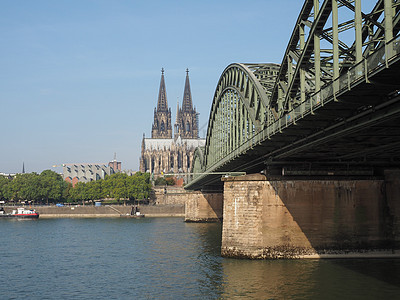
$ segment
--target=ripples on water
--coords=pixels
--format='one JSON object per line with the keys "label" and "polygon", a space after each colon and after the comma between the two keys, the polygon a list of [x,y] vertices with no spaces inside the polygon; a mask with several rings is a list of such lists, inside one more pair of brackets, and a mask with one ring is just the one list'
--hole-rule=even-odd
{"label": "ripples on water", "polygon": [[187,224],[180,218],[149,218],[137,220],[116,218],[112,219],[41,219],[34,221],[0,220],[0,299],[190,299],[394,299],[400,295],[400,260],[300,260],[258,261],[223,259],[220,255],[221,224]]}

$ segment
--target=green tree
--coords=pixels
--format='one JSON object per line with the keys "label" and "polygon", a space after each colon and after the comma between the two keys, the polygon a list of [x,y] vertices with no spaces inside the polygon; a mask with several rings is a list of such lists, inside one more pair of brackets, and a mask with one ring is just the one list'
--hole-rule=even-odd
{"label": "green tree", "polygon": [[0,200],[5,200],[7,201],[11,199],[11,195],[10,186],[11,180],[7,177],[4,176],[0,176]]}
{"label": "green tree", "polygon": [[114,182],[111,176],[107,176],[103,179],[102,180],[102,192],[103,198],[111,198],[113,193],[114,186]]}
{"label": "green tree", "polygon": [[40,185],[41,191],[40,189],[42,199],[46,200],[47,204],[50,202],[57,202],[62,200],[63,193],[64,189],[66,189],[68,185],[62,178],[60,175],[53,171],[49,170],[44,170],[40,175]]}
{"label": "green tree", "polygon": [[163,177],[160,177],[156,178],[155,182],[155,186],[160,186],[167,185],[167,180]]}
{"label": "green tree", "polygon": [[38,174],[34,173],[27,173],[29,174],[24,174],[20,177],[24,179],[23,180],[22,186],[20,192],[20,196],[25,200],[34,201],[36,202],[41,200],[40,182],[40,178]]}
{"label": "green tree", "polygon": [[128,185],[128,191],[129,199],[134,200],[139,200],[146,199],[149,197],[152,186],[150,182],[150,174],[148,173],[142,173],[138,172],[128,178],[128,180],[127,187]]}
{"label": "green tree", "polygon": [[75,186],[70,192],[70,194],[73,200],[78,202],[87,200],[86,184],[82,182],[78,182]]}
{"label": "green tree", "polygon": [[9,191],[8,189],[9,196],[9,200],[19,201],[21,200],[36,201],[40,201],[41,197],[41,187],[39,175],[35,173],[29,173],[25,174],[17,174],[11,181],[9,185]]}
{"label": "green tree", "polygon": [[117,173],[110,176],[109,176],[108,180],[112,181],[112,184],[111,197],[116,199],[117,201],[128,198],[128,193],[127,189],[126,180],[128,176],[126,174],[122,173]]}
{"label": "green tree", "polygon": [[76,201],[80,201],[95,200],[107,198],[113,198],[118,201],[128,199],[130,200],[147,199],[150,195],[152,187],[150,180],[150,174],[137,172],[133,176],[129,176],[123,173],[114,174],[107,176],[103,179],[86,183],[78,182],[73,189],[67,185],[65,189],[68,189],[68,197]]}
{"label": "green tree", "polygon": [[62,198],[65,200],[69,201],[73,200],[71,193],[73,189],[73,187],[71,183],[67,182],[64,183],[66,183],[66,187],[64,188]]}
{"label": "green tree", "polygon": [[91,199],[92,200],[97,200],[103,198],[102,191],[102,180],[97,180],[99,181],[93,181],[86,183],[86,189],[87,197]]}

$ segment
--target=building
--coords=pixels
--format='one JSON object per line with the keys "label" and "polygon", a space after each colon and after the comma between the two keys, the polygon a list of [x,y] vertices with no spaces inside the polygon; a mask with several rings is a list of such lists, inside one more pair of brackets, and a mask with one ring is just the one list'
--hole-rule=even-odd
{"label": "building", "polygon": [[183,98],[182,107],[183,108],[179,108],[179,102],[177,105],[177,113],[175,126],[175,140],[179,137],[183,139],[199,139],[198,133],[199,129],[199,125],[198,114],[192,104],[192,99],[190,87],[189,76],[189,71],[187,68],[186,73],[186,78]]}
{"label": "building", "polygon": [[117,171],[117,173],[122,171],[121,168],[121,162],[117,161],[116,157],[116,153],[114,153],[114,159],[108,163],[108,167],[109,165],[116,173]]}
{"label": "building", "polygon": [[69,164],[63,164],[62,166],[63,170],[62,175],[63,173],[63,179],[68,182],[75,186],[77,182],[82,182],[86,183],[91,181],[95,181],[100,179],[104,179],[106,175],[110,175],[116,173],[114,169],[111,166],[104,164],[76,163],[71,163]]}
{"label": "building", "polygon": [[194,152],[197,146],[203,147],[205,144],[205,140],[198,137],[199,125],[198,114],[193,106],[189,77],[189,71],[186,69],[186,78],[182,104],[181,108],[177,105],[176,121],[174,125],[174,137],[172,137],[171,110],[168,106],[167,99],[164,75],[164,68],[162,71],[157,106],[154,111],[154,117],[151,138],[146,138],[143,133],[140,162],[140,172],[150,172],[156,176],[167,173],[172,173],[177,174],[190,172],[192,164]]}
{"label": "building", "polygon": [[165,83],[164,76],[164,69],[162,69],[162,74],[160,83],[158,99],[157,106],[154,110],[154,119],[152,127],[152,138],[157,139],[168,139],[172,138],[171,112],[171,110],[168,106],[167,100]]}

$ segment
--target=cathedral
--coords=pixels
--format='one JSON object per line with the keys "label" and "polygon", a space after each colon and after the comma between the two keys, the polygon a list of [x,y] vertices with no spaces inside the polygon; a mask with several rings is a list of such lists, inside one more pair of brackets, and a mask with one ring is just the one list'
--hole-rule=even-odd
{"label": "cathedral", "polygon": [[186,69],[186,77],[182,104],[181,109],[177,103],[176,120],[174,126],[174,134],[173,136],[171,117],[171,110],[168,106],[165,82],[164,77],[164,69],[162,69],[157,105],[154,110],[154,119],[151,134],[151,138],[146,138],[143,134],[140,163],[140,172],[149,172],[155,175],[155,176],[168,173],[173,173],[179,176],[179,173],[189,173],[191,169],[195,149],[199,146],[204,147],[205,143],[205,139],[199,139],[199,125],[198,114],[193,106],[189,78],[189,71]]}

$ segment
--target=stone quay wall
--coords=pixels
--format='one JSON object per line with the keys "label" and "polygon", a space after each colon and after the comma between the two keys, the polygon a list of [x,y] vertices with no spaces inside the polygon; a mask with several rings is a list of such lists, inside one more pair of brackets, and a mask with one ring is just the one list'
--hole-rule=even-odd
{"label": "stone quay wall", "polygon": [[[86,218],[109,217],[118,217],[125,214],[130,214],[132,206],[106,205],[100,206],[98,207],[85,205],[87,206],[66,206],[62,207],[50,206],[37,206],[33,207],[39,212],[40,218]],[[184,217],[184,205],[164,205],[156,206],[140,205],[139,208],[141,213],[148,217]]]}
{"label": "stone quay wall", "polygon": [[188,192],[182,187],[168,186],[164,187],[154,187],[154,192],[151,198],[152,202],[156,204],[157,205],[185,205],[187,198],[186,196]]}
{"label": "stone quay wall", "polygon": [[262,174],[255,174],[238,177],[224,178],[224,196],[222,244],[222,256],[229,257],[258,259],[273,258],[313,258],[334,257],[352,254],[357,257],[363,253],[368,256],[376,251],[399,255],[400,242],[399,225],[399,176],[390,172],[390,180],[366,180],[294,180],[268,181]]}

